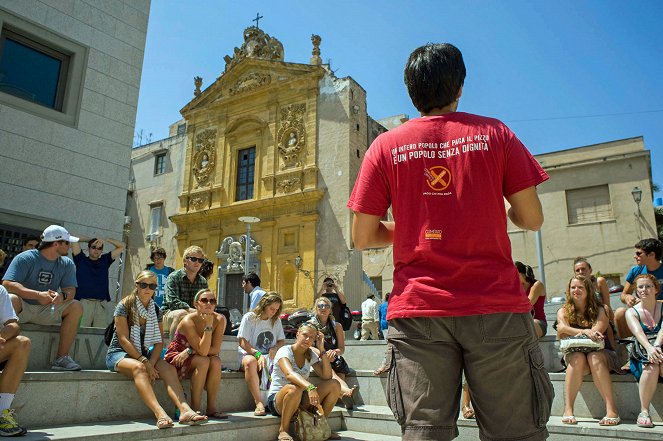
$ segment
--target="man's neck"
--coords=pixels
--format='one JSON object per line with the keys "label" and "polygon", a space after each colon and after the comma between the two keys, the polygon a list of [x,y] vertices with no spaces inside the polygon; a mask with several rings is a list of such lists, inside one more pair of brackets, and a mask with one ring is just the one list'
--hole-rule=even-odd
{"label": "man's neck", "polygon": [[197,276],[197,272],[191,271],[185,268],[185,272],[187,277],[189,280],[189,281],[193,283],[196,280]]}
{"label": "man's neck", "polygon": [[653,263],[648,263],[645,265],[649,273],[650,272],[655,271],[659,269],[660,268],[662,264],[658,261],[654,261]]}
{"label": "man's neck", "polygon": [[96,256],[90,255],[88,256],[90,260],[94,261],[99,260],[100,256]]}
{"label": "man's neck", "polygon": [[60,257],[58,253],[56,252],[54,247],[49,248],[45,249],[39,251],[42,256],[43,257],[48,260],[55,260],[59,257]]}
{"label": "man's neck", "polygon": [[434,108],[429,111],[430,112],[424,113],[422,111],[421,115],[422,117],[431,116],[435,116],[444,115],[444,114],[456,112],[458,105],[458,101],[454,101],[448,105],[440,108]]}
{"label": "man's neck", "polygon": [[164,264],[160,264],[154,263],[153,268],[157,270],[162,270],[165,266]]}

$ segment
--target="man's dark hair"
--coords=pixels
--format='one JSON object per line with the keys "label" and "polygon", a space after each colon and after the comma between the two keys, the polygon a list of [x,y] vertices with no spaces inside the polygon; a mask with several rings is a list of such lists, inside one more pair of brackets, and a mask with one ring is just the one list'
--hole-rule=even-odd
{"label": "man's dark hair", "polygon": [[29,236],[25,238],[22,243],[22,246],[26,246],[28,242],[33,241],[40,242],[40,237],[34,236]]}
{"label": "man's dark hair", "polygon": [[210,278],[213,272],[214,267],[213,263],[209,260],[205,259],[202,264],[198,274],[202,276],[206,279]]}
{"label": "man's dark hair", "polygon": [[389,297],[390,297],[390,293],[386,293],[384,297],[384,301],[388,301]]}
{"label": "man's dark hair", "polygon": [[51,247],[55,245],[56,242],[45,242],[42,240],[41,239],[36,249],[40,251]]}
{"label": "man's dark hair", "polygon": [[323,280],[323,284],[327,284],[325,283],[330,282],[334,283],[334,280],[332,278],[328,277],[327,277]]}
{"label": "man's dark hair", "polygon": [[254,287],[259,287],[261,282],[259,276],[254,272],[252,272],[247,275],[243,276],[242,280],[249,283]]}
{"label": "man's dark hair", "polygon": [[410,54],[404,70],[404,80],[410,97],[415,107],[422,113],[426,114],[435,108],[442,108],[456,101],[459,92],[464,83],[466,71],[462,55],[459,49],[448,43],[435,44],[429,43],[416,49]]}
{"label": "man's dark hair", "polygon": [[92,238],[87,242],[88,250],[93,245],[96,240],[97,242],[97,238]]}
{"label": "man's dark hair", "polygon": [[151,251],[150,258],[153,262],[154,260],[154,255],[156,254],[160,254],[164,256],[165,258],[167,255],[165,249],[161,247],[158,247]]}
{"label": "man's dark hair", "polygon": [[635,248],[643,250],[643,251],[648,254],[654,251],[656,260],[660,262],[663,251],[663,245],[660,240],[653,238],[650,238],[641,240],[634,245]]}

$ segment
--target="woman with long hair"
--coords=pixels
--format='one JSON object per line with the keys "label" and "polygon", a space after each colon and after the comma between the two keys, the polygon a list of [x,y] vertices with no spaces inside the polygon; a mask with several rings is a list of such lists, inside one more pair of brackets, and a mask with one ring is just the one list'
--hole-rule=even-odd
{"label": "woman with long hair", "polygon": [[164,358],[167,362],[176,367],[180,378],[191,377],[191,404],[196,411],[201,411],[201,398],[203,389],[207,391],[207,402],[205,414],[210,418],[225,419],[227,415],[216,410],[216,398],[221,379],[221,361],[219,357],[226,323],[225,316],[213,312],[217,302],[213,292],[205,288],[198,291],[194,298],[194,305],[196,312],[190,313],[179,323],[173,339],[169,345]]}
{"label": "woman with long hair", "polygon": [[188,405],[175,368],[160,358],[163,344],[162,339],[161,311],[156,306],[153,299],[157,284],[157,278],[155,273],[145,270],[136,277],[133,291],[118,303],[114,313],[115,330],[107,352],[106,363],[109,370],[120,373],[134,380],[140,396],[157,418],[158,429],[173,427],[173,422],[156,398],[153,388],[154,380],[161,379],[166,385],[167,393],[180,412],[179,424],[195,425],[207,422],[208,418],[198,414]]}
{"label": "woman with long hair", "polygon": [[602,305],[605,310],[609,320],[609,326],[606,332],[606,336],[610,343],[611,347],[616,348],[615,332],[613,329],[614,313],[611,308],[610,303],[610,294],[606,279],[603,277],[593,275],[592,266],[586,258],[582,257],[576,257],[573,262],[574,273],[590,279],[593,287],[593,292],[596,297],[599,304]]}
{"label": "woman with long hair", "polygon": [[[599,421],[599,425],[608,426],[618,425],[620,421],[613,393],[610,371],[620,372],[616,354],[607,342],[605,349],[588,353],[580,352],[570,352],[563,357],[567,367],[565,379],[565,408],[563,414],[562,422],[566,424],[578,424],[573,414],[575,400],[583,381],[583,377],[591,372],[593,380],[606,405],[606,416]],[[557,314],[558,325],[557,330],[558,339],[583,335],[594,341],[605,340],[604,334],[608,326],[608,317],[593,292],[593,286],[591,280],[582,276],[576,275],[571,278],[567,287],[565,304],[559,310]]]}
{"label": "woman with long hair", "polygon": [[353,394],[357,386],[350,388],[345,380],[347,374],[351,372],[350,368],[345,360],[342,356],[345,348],[344,341],[344,332],[340,323],[336,322],[334,317],[331,312],[333,306],[331,300],[326,297],[321,297],[316,300],[313,312],[314,316],[309,322],[316,326],[324,336],[324,344],[325,350],[332,367],[332,377],[340,383],[341,387],[341,397],[347,409],[352,409],[354,405]]}
{"label": "woman with long hair", "polygon": [[[278,437],[278,441],[293,441],[288,432],[291,420],[300,404],[304,405],[321,406],[325,417],[329,415],[338,399],[341,391],[340,383],[332,378],[332,368],[324,344],[324,336],[315,325],[309,322],[305,322],[298,328],[295,344],[284,346],[278,350],[274,362],[274,368],[268,396],[268,407],[272,414],[281,417]],[[308,381],[312,367],[321,381],[316,385]],[[330,439],[341,439],[339,435],[332,432]]]}
{"label": "woman with long hair", "polygon": [[531,311],[534,323],[534,327],[538,338],[543,337],[547,331],[547,321],[544,308],[544,304],[546,299],[546,295],[545,288],[542,282],[537,280],[531,267],[516,260],[515,265],[519,274],[521,284],[532,306]]}
{"label": "woman with long hair", "polygon": [[[655,393],[659,377],[663,377],[663,351],[660,347],[663,343],[663,304],[657,302],[656,297],[660,289],[660,281],[651,274],[641,274],[635,278],[634,283],[636,292],[640,302],[629,308],[626,313],[626,318],[629,329],[633,335],[646,351],[647,355],[647,362],[630,359],[631,371],[639,382],[639,393],[641,405],[641,411],[637,419],[637,425],[641,427],[654,427],[649,412],[650,403]],[[651,342],[648,337],[655,336],[655,340]]]}
{"label": "woman with long hair", "polygon": [[254,415],[263,416],[267,414],[260,392],[260,379],[259,375],[263,369],[269,369],[270,360],[274,360],[277,350],[282,347],[285,341],[285,336],[279,316],[282,309],[282,298],[276,292],[270,292],[263,296],[255,308],[243,316],[238,332],[239,345],[238,347],[241,369],[244,373],[247,384],[255,403]]}

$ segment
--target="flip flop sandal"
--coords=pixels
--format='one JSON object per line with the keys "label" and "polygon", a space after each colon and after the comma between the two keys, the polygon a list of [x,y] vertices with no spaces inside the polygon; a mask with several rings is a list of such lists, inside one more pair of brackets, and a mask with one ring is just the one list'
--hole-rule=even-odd
{"label": "flip flop sandal", "polygon": [[620,424],[621,420],[619,416],[617,417],[605,417],[599,421],[599,425],[602,426],[616,426]]}
{"label": "flip flop sandal", "polygon": [[163,417],[158,419],[156,425],[158,429],[162,429],[171,428],[175,425],[174,424],[171,419],[166,417]]}
{"label": "flip flop sandal", "polygon": [[277,439],[277,441],[294,441],[294,439],[289,434],[285,434],[283,435],[279,435]]}
{"label": "flip flop sandal", "polygon": [[571,415],[569,416],[563,416],[561,421],[563,424],[572,425],[576,425],[577,423],[575,416]]}
{"label": "flip flop sandal", "polygon": [[261,404],[255,407],[254,414],[256,416],[266,416],[267,414],[267,412],[264,406],[264,405]]}
{"label": "flip flop sandal", "polygon": [[222,420],[220,419],[228,419],[229,415],[222,412],[218,411],[216,412],[212,413],[208,413],[205,415],[209,418]]}
{"label": "flip flop sandal", "polygon": [[638,415],[637,420],[637,426],[645,428],[651,428],[655,426],[652,422],[650,415],[645,410]]}
{"label": "flip flop sandal", "polygon": [[462,411],[463,417],[466,419],[473,419],[475,418],[475,414],[474,410],[470,407],[468,406],[463,406]]}
{"label": "flip flop sandal", "polygon": [[186,425],[197,425],[204,424],[208,422],[207,416],[201,415],[194,411],[188,411],[181,415],[179,420],[179,424]]}
{"label": "flip flop sandal", "polygon": [[389,366],[383,366],[385,365],[381,366],[375,370],[373,371],[373,375],[378,376],[382,375],[382,374],[387,372],[391,369],[390,368]]}

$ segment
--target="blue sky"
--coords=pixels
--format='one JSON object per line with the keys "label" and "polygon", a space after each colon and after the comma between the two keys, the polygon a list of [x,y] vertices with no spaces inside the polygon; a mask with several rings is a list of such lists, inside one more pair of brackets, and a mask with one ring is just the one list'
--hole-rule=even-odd
{"label": "blue sky", "polygon": [[340,77],[351,76],[367,91],[368,113],[375,119],[403,113],[418,116],[407,95],[402,78],[403,66],[411,50],[427,42],[451,42],[462,50],[468,73],[458,110],[496,117],[507,123],[534,154],[643,135],[646,148],[651,151],[653,181],[663,188],[663,26],[663,1],[466,1],[310,1],[248,2],[200,0],[194,2],[153,0],[151,9],[135,130],[154,141],[168,136],[167,126],[181,118],[179,110],[193,98],[193,76],[202,76],[204,89],[224,72],[224,57],[242,44],[243,29],[256,23],[251,22],[260,11],[260,28],[283,43],[287,62],[308,63],[311,55],[311,33],[322,36],[321,56]]}

